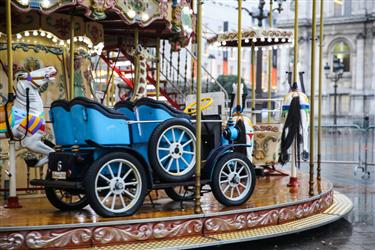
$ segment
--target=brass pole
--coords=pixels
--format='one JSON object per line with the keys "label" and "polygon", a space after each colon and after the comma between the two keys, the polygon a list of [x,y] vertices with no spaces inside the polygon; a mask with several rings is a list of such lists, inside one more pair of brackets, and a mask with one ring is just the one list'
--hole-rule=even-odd
{"label": "brass pole", "polygon": [[298,27],[298,0],[295,0],[295,7],[294,26],[294,55],[293,74],[292,84],[297,82],[297,77],[298,71],[297,73],[298,59]]}
{"label": "brass pole", "polygon": [[309,176],[310,174],[309,187],[309,194],[312,195],[314,194],[314,186],[313,188],[314,182],[314,107],[315,85],[315,57],[316,35],[316,1],[312,1],[312,32],[311,55],[311,81],[310,108],[311,106],[310,115],[310,167],[310,171]]}
{"label": "brass pole", "polygon": [[6,3],[6,22],[7,42],[7,51],[8,71],[8,96],[13,95],[13,59],[12,40],[12,33],[11,14],[11,0],[7,0]]}
{"label": "brass pole", "polygon": [[238,29],[237,38],[238,42],[237,53],[237,78],[238,76],[237,83],[237,99],[236,101],[237,105],[236,109],[238,113],[240,112],[241,102],[241,90],[242,86],[241,81],[241,58],[242,38],[242,0],[238,0]]}
{"label": "brass pole", "polygon": [[[111,101],[111,105],[114,106],[115,102],[115,95],[114,97],[115,91],[115,84],[114,79],[115,81],[115,76],[113,76],[111,80],[111,87],[110,91]],[[114,73],[115,75],[115,72]]]}
{"label": "brass pole", "polygon": [[319,105],[318,106],[318,130],[317,157],[317,180],[320,181],[321,179],[321,127],[322,105],[322,91],[323,71],[322,72],[323,64],[323,48],[324,20],[324,0],[320,0],[320,20],[319,49],[319,90],[318,96],[319,94],[318,101]]}
{"label": "brass pole", "polygon": [[74,50],[74,17],[75,16],[71,15],[70,22],[70,93],[69,97],[71,101],[75,96],[74,89]]}
{"label": "brass pole", "polygon": [[[139,68],[140,63],[139,58],[140,60],[138,53],[135,53],[135,74],[134,81],[133,86],[134,84],[133,94],[135,94],[134,92],[137,88],[139,81]],[[136,51],[139,43],[139,32],[138,28],[136,28],[134,34],[134,48]]]}
{"label": "brass pole", "polygon": [[201,95],[201,65],[202,43],[202,7],[203,1],[197,1],[198,6],[197,13],[197,77],[196,82],[197,86],[196,93],[196,102],[197,100],[196,109],[196,171],[195,190],[195,194],[194,213],[202,213],[200,197],[201,185],[200,179],[201,175],[201,107],[200,103]]}
{"label": "brass pole", "polygon": [[156,58],[157,62],[156,63],[156,99],[159,100],[160,92],[160,38],[157,38],[156,45]]}
{"label": "brass pole", "polygon": [[255,111],[255,107],[256,89],[256,80],[255,57],[255,47],[254,42],[252,42],[251,51],[251,72],[252,90],[252,111]]}
{"label": "brass pole", "polygon": [[[111,86],[110,75],[110,67],[107,63],[107,75],[106,82],[108,86],[107,85],[105,89],[109,92]],[[106,95],[106,105],[109,106],[109,97],[110,97],[109,93],[105,93]],[[108,51],[107,56],[109,59],[109,53]]]}
{"label": "brass pole", "polygon": [[[271,111],[270,113],[271,107],[271,97],[272,97],[271,93],[272,75],[272,46],[270,51],[269,49],[268,60],[268,99],[267,103],[268,115],[268,123],[272,122],[271,121]],[[272,14],[273,4],[273,0],[270,0],[270,4],[269,21],[269,27],[272,28],[272,24],[273,18]]]}

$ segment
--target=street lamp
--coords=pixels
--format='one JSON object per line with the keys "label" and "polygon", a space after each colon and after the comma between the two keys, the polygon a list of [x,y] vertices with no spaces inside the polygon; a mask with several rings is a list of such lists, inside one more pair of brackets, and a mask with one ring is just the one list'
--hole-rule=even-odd
{"label": "street lamp", "polygon": [[334,125],[338,124],[337,123],[337,86],[338,88],[337,82],[343,77],[344,69],[344,65],[340,59],[336,57],[335,57],[333,61],[333,66],[332,70],[333,74],[331,74],[331,67],[330,67],[327,62],[324,68],[326,78],[332,80],[334,84]]}

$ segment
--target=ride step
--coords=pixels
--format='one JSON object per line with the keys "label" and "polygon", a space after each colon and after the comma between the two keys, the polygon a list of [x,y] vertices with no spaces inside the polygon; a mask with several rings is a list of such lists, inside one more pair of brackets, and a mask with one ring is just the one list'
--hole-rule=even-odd
{"label": "ride step", "polygon": [[82,182],[78,182],[59,180],[50,180],[38,179],[34,179],[30,181],[30,184],[36,186],[42,186],[52,188],[63,189],[84,190],[84,187]]}

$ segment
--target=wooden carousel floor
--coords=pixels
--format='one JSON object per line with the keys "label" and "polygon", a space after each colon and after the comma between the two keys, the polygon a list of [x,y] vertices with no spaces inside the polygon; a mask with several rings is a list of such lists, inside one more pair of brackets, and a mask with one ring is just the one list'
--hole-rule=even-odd
{"label": "wooden carousel floor", "polygon": [[[25,197],[21,197],[20,202],[23,208],[13,209],[7,209],[0,205],[0,231],[7,231],[12,228],[14,230],[23,228],[26,229],[32,227],[74,224],[77,226],[100,222],[141,221],[144,219],[160,219],[174,217],[185,217],[193,215],[193,202],[184,202],[182,210],[179,202],[174,202],[165,196],[162,191],[158,191],[158,197],[155,197],[157,192],[152,192],[154,199],[154,208],[147,196],[141,209],[134,216],[111,218],[103,218],[95,214],[91,208],[87,207],[81,211],[67,212],[61,212],[54,208],[43,195]],[[258,177],[255,190],[249,201],[245,204],[239,207],[233,207],[229,208],[222,205],[213,197],[211,193],[206,193],[202,198],[202,209],[204,215],[224,214],[236,211],[240,212],[252,208],[259,210],[269,208],[281,206],[285,204],[293,205],[293,203],[299,203],[310,198],[308,191],[308,176],[300,173],[299,178],[301,184],[299,188],[292,188],[286,187],[290,177],[275,176],[267,177]],[[315,196],[328,192],[332,189],[332,185],[328,181],[324,180],[319,184],[315,184],[314,190]]]}

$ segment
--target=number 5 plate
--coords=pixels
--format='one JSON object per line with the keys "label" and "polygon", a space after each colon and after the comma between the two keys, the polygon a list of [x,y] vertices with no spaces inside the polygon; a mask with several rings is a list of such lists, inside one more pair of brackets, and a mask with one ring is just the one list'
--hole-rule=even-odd
{"label": "number 5 plate", "polygon": [[64,172],[52,171],[52,178],[55,179],[61,179],[65,180],[66,178],[66,172]]}

